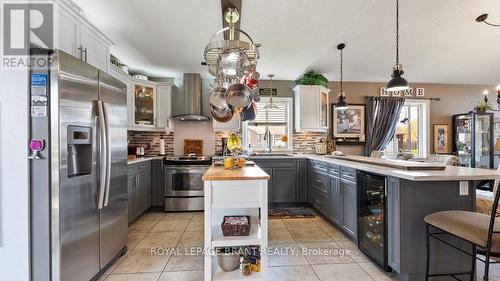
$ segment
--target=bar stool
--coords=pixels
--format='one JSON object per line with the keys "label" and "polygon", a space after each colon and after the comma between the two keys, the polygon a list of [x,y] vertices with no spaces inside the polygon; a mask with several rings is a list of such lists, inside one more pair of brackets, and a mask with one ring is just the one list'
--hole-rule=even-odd
{"label": "bar stool", "polygon": [[[470,280],[474,280],[475,273],[476,259],[485,263],[483,280],[487,281],[489,277],[489,265],[497,262],[490,262],[490,257],[496,256],[500,256],[500,225],[500,219],[496,218],[499,196],[500,198],[499,187],[499,181],[495,179],[494,188],[495,193],[491,215],[472,212],[462,211],[442,211],[431,214],[425,217],[427,241],[426,244],[426,276],[425,280],[428,281],[429,277],[450,276],[458,280],[462,280],[456,276],[463,275],[470,275]],[[433,274],[429,273],[430,257],[430,238],[433,238],[472,257],[471,271],[466,272],[444,273],[437,273]],[[474,246],[472,254],[442,239],[442,235],[451,235],[469,243]],[[477,256],[477,251],[485,255],[485,260]],[[436,228],[437,232],[430,232],[430,226]]]}

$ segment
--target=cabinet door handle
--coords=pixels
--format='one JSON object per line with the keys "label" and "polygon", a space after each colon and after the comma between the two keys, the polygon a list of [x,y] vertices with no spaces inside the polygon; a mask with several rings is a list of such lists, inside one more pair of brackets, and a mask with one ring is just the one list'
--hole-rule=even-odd
{"label": "cabinet door handle", "polygon": [[80,51],[80,59],[83,60],[83,47],[81,44],[80,47],[76,48]]}
{"label": "cabinet door handle", "polygon": [[83,51],[85,55],[84,56],[84,61],[87,62],[87,48],[83,48],[85,49]]}

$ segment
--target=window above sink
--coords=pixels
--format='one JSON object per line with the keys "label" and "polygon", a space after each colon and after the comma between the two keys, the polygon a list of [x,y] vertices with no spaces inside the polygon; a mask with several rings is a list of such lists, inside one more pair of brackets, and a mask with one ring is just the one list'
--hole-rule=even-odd
{"label": "window above sink", "polygon": [[265,152],[268,150],[267,143],[264,136],[267,128],[270,131],[271,135],[272,152],[292,151],[293,147],[292,140],[293,139],[292,114],[293,98],[283,98],[273,97],[273,103],[278,108],[264,109],[265,105],[269,103],[269,98],[262,97],[260,101],[257,104],[257,114],[255,120],[247,122],[242,122],[243,145],[246,149],[251,145],[252,151],[261,152]]}

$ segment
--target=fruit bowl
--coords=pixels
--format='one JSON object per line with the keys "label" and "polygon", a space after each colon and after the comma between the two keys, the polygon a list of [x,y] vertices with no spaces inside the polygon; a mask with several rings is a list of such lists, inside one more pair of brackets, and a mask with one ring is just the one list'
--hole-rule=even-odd
{"label": "fruit bowl", "polygon": [[228,157],[224,159],[223,164],[224,168],[227,169],[241,168],[245,167],[246,161],[247,160],[243,157]]}

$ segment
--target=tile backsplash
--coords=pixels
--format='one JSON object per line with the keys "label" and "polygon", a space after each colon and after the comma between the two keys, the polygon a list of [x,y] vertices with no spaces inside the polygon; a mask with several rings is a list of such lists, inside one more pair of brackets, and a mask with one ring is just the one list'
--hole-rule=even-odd
{"label": "tile backsplash", "polygon": [[[171,127],[176,131],[168,134],[164,132],[132,131],[128,131],[128,139],[130,145],[141,145],[146,146],[146,154],[159,154],[159,139],[165,139],[166,154],[170,156],[184,154],[184,139],[198,139],[203,140],[203,154],[210,156],[217,155],[222,153],[222,143],[221,139],[228,136],[229,132],[213,132],[212,122],[177,122]],[[327,140],[327,133],[319,133],[310,132],[306,133],[293,133],[293,148],[294,152],[305,153],[315,153],[315,144],[322,139]]]}
{"label": "tile backsplash", "polygon": [[313,132],[307,132],[305,133],[294,133],[293,136],[293,148],[294,152],[307,153],[315,153],[315,144],[319,143],[321,139],[327,140],[327,133]]}
{"label": "tile backsplash", "polygon": [[137,131],[128,131],[128,141],[129,145],[141,145],[146,147],[146,154],[159,154],[160,150],[160,146],[159,141],[161,139],[165,139],[165,151],[168,156],[174,155],[174,133],[172,132],[168,134],[164,132]]}
{"label": "tile backsplash", "polygon": [[173,143],[174,147],[173,151],[174,155],[184,155],[184,139],[190,139],[203,140],[203,155],[211,156],[215,155],[215,135],[213,129],[212,122],[208,122],[174,121],[172,127],[175,132],[175,137]]}

